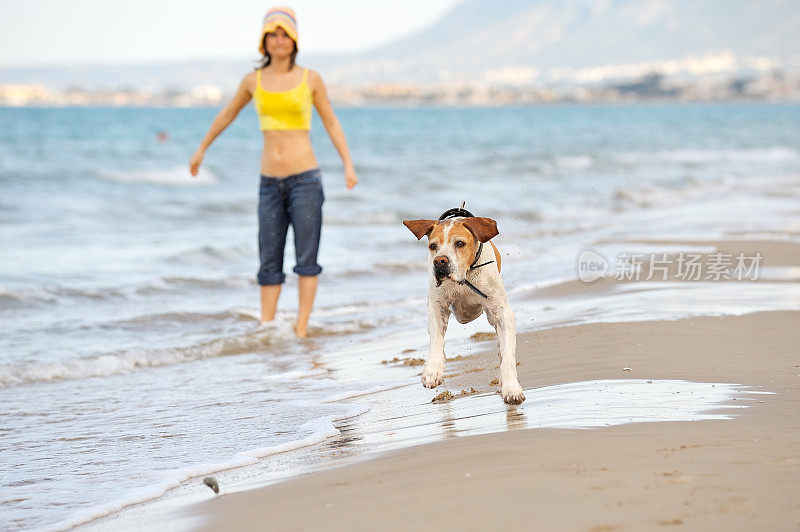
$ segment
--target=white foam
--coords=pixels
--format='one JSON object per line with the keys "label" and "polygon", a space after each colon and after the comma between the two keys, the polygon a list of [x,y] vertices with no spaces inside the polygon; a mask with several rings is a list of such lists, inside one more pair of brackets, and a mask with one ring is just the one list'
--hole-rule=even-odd
{"label": "white foam", "polygon": [[574,275],[572,276],[555,277],[544,279],[536,283],[524,284],[519,284],[519,283],[512,287],[507,287],[506,291],[510,294],[521,294],[540,289],[556,286],[574,281],[578,278]]}
{"label": "white foam", "polygon": [[260,378],[266,381],[290,381],[300,379],[304,379],[316,377],[325,376],[329,373],[327,370],[319,368],[320,369],[296,370],[270,375],[265,375]]}
{"label": "white foam", "polygon": [[[132,372],[138,370],[224,356],[241,354],[262,350],[268,346],[296,340],[292,319],[288,315],[247,330],[217,337],[199,344],[153,349],[133,349],[90,357],[50,362],[36,361],[17,364],[0,364],[0,388],[28,383],[101,377]],[[335,323],[320,324],[314,320],[310,324],[311,332],[319,336],[356,333],[394,322],[397,318],[391,317],[381,318],[364,318]],[[229,315],[253,317],[253,313],[243,309],[235,309],[215,317],[223,318]]]}
{"label": "white foam", "polygon": [[631,205],[643,208],[662,206],[682,205],[689,200],[700,202],[717,201],[722,195],[739,194],[747,194],[746,199],[752,201],[752,193],[761,194],[768,192],[791,195],[792,188],[798,186],[798,175],[774,175],[766,175],[730,176],[707,180],[699,180],[691,178],[671,183],[645,182],[631,186],[616,189],[613,196],[613,207],[617,212]]}
{"label": "white foam", "polygon": [[368,311],[375,312],[385,310],[409,307],[414,307],[425,303],[426,299],[422,298],[407,298],[402,300],[390,301],[363,302],[347,305],[345,304],[322,308],[315,312],[318,317],[330,317],[364,313]]}
{"label": "white foam", "polygon": [[517,316],[537,316],[535,322],[536,328],[544,328],[594,323],[615,323],[683,319],[698,316],[736,316],[762,311],[800,310],[800,288],[796,283],[761,281],[756,282],[746,281],[717,282],[707,281],[647,281],[643,279],[638,281],[617,284],[586,297],[527,300],[519,299],[514,303]]}
{"label": "white foam", "polygon": [[261,314],[258,309],[244,308],[235,308],[229,311],[235,315],[247,318],[251,318],[256,321],[260,322],[261,318]]}
{"label": "white foam", "polygon": [[558,167],[570,170],[580,170],[588,168],[593,164],[593,160],[591,156],[587,155],[565,155],[556,157],[556,163]]}
{"label": "white foam", "polygon": [[355,225],[359,226],[372,225],[395,225],[401,222],[400,218],[395,213],[387,211],[360,214],[356,216],[348,215],[342,216],[330,215],[326,215],[324,224],[346,226],[351,226]]}
{"label": "white foam", "polygon": [[411,384],[415,384],[419,382],[419,378],[415,378],[379,385],[364,389],[359,389],[333,394],[321,400],[324,403],[332,403],[355,397],[376,393],[404,386]]}
{"label": "white foam", "polygon": [[759,279],[764,280],[796,281],[800,281],[800,267],[796,266],[769,266],[760,268],[758,275]]}
{"label": "white foam", "polygon": [[664,150],[648,152],[625,152],[617,154],[616,158],[624,163],[637,164],[659,162],[690,163],[697,164],[723,162],[729,161],[734,162],[792,162],[800,160],[800,153],[791,147],[783,146],[777,146],[769,148],[734,149],[706,150]]}
{"label": "white foam", "polygon": [[674,189],[674,190],[659,188],[652,185],[648,185],[637,188],[633,188],[619,189],[615,192],[614,199],[617,203],[626,203],[633,204],[639,207],[647,207],[673,205],[688,198],[699,195],[699,191],[690,189]]}
{"label": "white foam", "polygon": [[17,365],[0,365],[0,387],[46,381],[100,377],[130,372],[144,368],[156,367],[222,356],[245,353],[294,338],[289,322],[272,324],[246,333],[219,337],[201,344],[181,347],[150,350],[142,349],[135,349],[93,357],[55,362],[33,362]]}
{"label": "white foam", "polygon": [[201,168],[196,177],[192,177],[187,167],[182,166],[170,167],[172,168],[156,169],[114,170],[108,169],[101,172],[100,177],[107,180],[119,183],[134,184],[151,184],[177,186],[186,186],[209,185],[217,183],[218,179],[214,174],[205,168]]}

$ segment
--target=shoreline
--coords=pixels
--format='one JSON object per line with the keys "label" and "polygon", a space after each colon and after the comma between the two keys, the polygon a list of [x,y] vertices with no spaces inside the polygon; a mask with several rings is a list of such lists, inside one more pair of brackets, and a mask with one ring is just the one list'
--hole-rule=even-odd
{"label": "shoreline", "polygon": [[[376,521],[402,523],[402,529],[436,525],[453,527],[530,526],[532,517],[541,528],[610,530],[687,524],[691,528],[768,526],[773,529],[798,525],[800,506],[790,494],[800,487],[800,400],[792,396],[800,383],[800,370],[792,346],[800,344],[800,333],[791,329],[800,319],[800,312],[776,312],[720,317],[696,317],[673,321],[586,324],[519,334],[520,379],[526,389],[587,379],[624,378],[621,367],[629,365],[631,377],[738,383],[776,393],[748,401],[750,408],[736,410],[733,419],[718,421],[635,423],[595,430],[527,429],[455,438],[384,453],[353,463],[304,474],[269,486],[224,495],[180,509],[171,518],[204,529],[224,527],[278,529],[336,527],[367,529]],[[444,384],[449,390],[472,385],[486,392],[493,353],[485,352],[475,358],[487,369],[448,375]],[[524,493],[524,505],[536,505],[535,515],[529,515],[518,496]],[[569,361],[559,356],[566,351],[572,353]],[[471,401],[470,396],[453,401]]]}

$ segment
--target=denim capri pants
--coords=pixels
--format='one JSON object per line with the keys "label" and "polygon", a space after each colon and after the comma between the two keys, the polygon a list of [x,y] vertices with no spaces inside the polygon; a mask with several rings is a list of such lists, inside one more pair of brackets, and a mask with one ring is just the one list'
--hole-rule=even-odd
{"label": "denim capri pants", "polygon": [[281,178],[261,175],[258,211],[260,268],[257,275],[258,285],[271,285],[282,284],[285,280],[283,265],[285,243],[289,224],[293,226],[296,257],[296,265],[292,270],[299,275],[308,276],[318,275],[323,269],[317,262],[317,258],[321,232],[323,195],[320,169],[316,168]]}

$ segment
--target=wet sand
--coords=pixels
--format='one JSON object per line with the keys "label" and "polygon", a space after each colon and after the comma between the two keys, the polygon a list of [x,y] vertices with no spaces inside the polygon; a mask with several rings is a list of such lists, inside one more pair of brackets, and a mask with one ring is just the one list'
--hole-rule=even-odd
{"label": "wet sand", "polygon": [[[690,422],[635,423],[593,430],[529,429],[455,438],[385,453],[373,459],[310,473],[277,484],[221,496],[182,508],[174,523],[204,529],[259,529],[282,530],[313,529],[447,529],[638,530],[677,526],[693,530],[796,530],[800,524],[800,332],[800,312],[785,311],[721,317],[697,317],[678,320],[587,324],[526,333],[518,335],[519,378],[526,390],[562,383],[608,379],[677,379],[701,382],[738,383],[773,393],[734,399],[729,405],[748,408],[720,410],[734,419]],[[493,392],[497,359],[489,341],[479,344],[487,349],[480,354],[449,362],[444,386],[454,394],[467,389],[469,393],[450,400],[453,404],[480,399],[471,392]],[[419,386],[418,394],[435,395]],[[516,408],[507,406],[510,417]]]}

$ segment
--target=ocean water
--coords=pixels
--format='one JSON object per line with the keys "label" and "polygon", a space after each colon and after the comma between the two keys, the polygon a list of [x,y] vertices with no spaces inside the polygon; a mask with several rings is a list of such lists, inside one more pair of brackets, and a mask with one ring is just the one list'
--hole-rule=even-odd
{"label": "ocean water", "polygon": [[[288,276],[274,324],[258,327],[256,211],[261,140],[254,111],[248,107],[210,149],[198,179],[188,177],[187,162],[217,111],[212,109],[0,109],[0,528],[62,527],[102,515],[127,504],[160,496],[188,478],[236,466],[256,466],[280,452],[314,444],[339,433],[339,425],[370,410],[370,401],[342,401],[417,382],[416,368],[387,368],[378,362],[425,348],[426,250],[401,223],[404,219],[433,218],[464,201],[472,213],[497,219],[504,277],[521,330],[560,324],[799,307],[798,285],[784,279],[755,283],[688,283],[674,299],[643,288],[634,292],[553,302],[534,297],[538,289],[575,278],[579,252],[665,251],[669,248],[629,244],[635,240],[740,238],[797,240],[800,233],[800,106],[787,104],[568,106],[481,109],[435,108],[338,109],[361,183],[352,192],[345,189],[339,158],[315,115],[311,138],[322,170],[326,197],[320,263],[324,266],[308,340],[294,340],[291,327],[297,300],[291,235],[285,265]],[[448,349],[457,351],[470,334],[490,328],[480,321],[448,331]],[[168,142],[158,142],[158,131],[168,131]]]}

